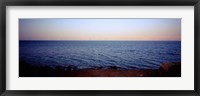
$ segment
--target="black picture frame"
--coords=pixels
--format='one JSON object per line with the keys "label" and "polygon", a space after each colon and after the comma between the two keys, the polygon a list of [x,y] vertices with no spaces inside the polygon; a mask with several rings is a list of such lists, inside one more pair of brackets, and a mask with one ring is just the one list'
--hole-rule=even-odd
{"label": "black picture frame", "polygon": [[[78,95],[85,96],[200,96],[200,82],[199,84],[200,78],[200,68],[199,64],[200,62],[198,59],[200,52],[198,51],[200,47],[199,46],[200,34],[199,36],[200,27],[199,22],[200,24],[200,1],[198,0],[0,0],[0,53],[0,94],[3,96],[31,96],[35,95],[40,96],[80,96]],[[80,90],[73,90],[69,91],[61,90],[58,91],[54,90],[49,91],[47,90],[43,91],[37,90],[32,91],[30,90],[16,91],[18,90],[6,90],[6,6],[76,6],[74,5],[79,6],[194,6],[194,14],[195,18],[194,22],[195,36],[194,40],[195,42],[195,59],[195,69],[194,67],[195,79],[194,77],[195,86],[194,90],[175,90],[177,91],[171,90],[162,91],[156,90],[138,90],[140,91],[132,90],[134,91],[126,90],[108,90],[110,91],[102,90],[86,90],[88,91]]]}

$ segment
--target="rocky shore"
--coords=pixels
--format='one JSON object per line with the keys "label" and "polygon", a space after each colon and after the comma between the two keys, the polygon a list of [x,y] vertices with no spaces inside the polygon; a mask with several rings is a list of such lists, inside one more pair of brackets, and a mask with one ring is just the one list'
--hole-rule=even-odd
{"label": "rocky shore", "polygon": [[58,67],[52,68],[47,66],[39,67],[33,66],[23,61],[20,61],[19,64],[19,77],[181,77],[181,62],[175,62],[165,63],[161,64],[160,68],[156,70],[149,69],[139,70],[122,70],[115,66],[113,66],[107,69],[98,68],[92,69],[85,69],[77,70],[76,67],[72,66],[68,66],[65,68],[57,66]]}

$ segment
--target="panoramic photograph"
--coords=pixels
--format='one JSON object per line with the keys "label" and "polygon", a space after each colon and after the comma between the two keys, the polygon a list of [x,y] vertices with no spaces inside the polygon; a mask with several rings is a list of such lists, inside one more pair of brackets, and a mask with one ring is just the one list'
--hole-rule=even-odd
{"label": "panoramic photograph", "polygon": [[30,18],[32,19],[22,18],[18,20],[19,22],[19,77],[181,77],[181,18]]}

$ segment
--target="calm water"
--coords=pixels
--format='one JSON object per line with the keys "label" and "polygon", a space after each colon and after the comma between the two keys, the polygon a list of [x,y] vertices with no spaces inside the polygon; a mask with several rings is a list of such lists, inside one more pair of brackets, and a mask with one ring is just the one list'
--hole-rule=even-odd
{"label": "calm water", "polygon": [[54,67],[58,65],[63,67],[71,65],[75,66],[79,69],[90,68],[98,68],[96,67],[108,68],[111,66],[116,66],[122,69],[157,69],[159,68],[161,63],[166,62],[177,62],[181,61],[181,42],[179,41],[20,41],[19,50],[19,56],[20,60],[22,60],[30,64],[37,66],[47,66]]}

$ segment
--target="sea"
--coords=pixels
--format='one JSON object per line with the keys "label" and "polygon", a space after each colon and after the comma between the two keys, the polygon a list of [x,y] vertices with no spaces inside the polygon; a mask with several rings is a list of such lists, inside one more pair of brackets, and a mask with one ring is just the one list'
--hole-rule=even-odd
{"label": "sea", "polygon": [[19,40],[19,60],[29,63],[33,66],[48,66],[53,68],[57,66],[65,67],[70,66],[74,66],[78,69],[98,68],[107,69],[113,67],[120,69],[158,69],[162,63],[169,62],[181,62],[181,41],[27,41]]}

